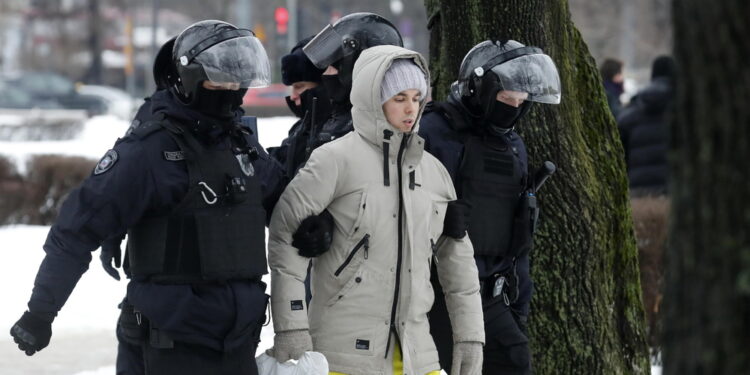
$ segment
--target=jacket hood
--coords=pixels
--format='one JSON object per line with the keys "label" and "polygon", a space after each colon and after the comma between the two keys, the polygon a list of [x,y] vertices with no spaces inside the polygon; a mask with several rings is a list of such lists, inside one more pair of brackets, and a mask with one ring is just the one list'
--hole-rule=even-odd
{"label": "jacket hood", "polygon": [[[387,121],[381,103],[381,83],[386,72],[394,60],[404,58],[413,60],[423,71],[429,88],[430,79],[426,61],[422,55],[416,52],[396,46],[382,45],[365,49],[356,61],[353,71],[353,84],[350,98],[353,107],[351,112],[355,131],[370,142],[380,147],[385,138],[390,138],[390,143],[398,145],[404,135]],[[410,144],[418,138],[417,134],[422,114],[430,92],[422,94],[424,99],[421,103],[409,141]],[[398,147],[390,147],[389,153],[397,152]],[[391,132],[392,136],[386,137],[387,131]]]}

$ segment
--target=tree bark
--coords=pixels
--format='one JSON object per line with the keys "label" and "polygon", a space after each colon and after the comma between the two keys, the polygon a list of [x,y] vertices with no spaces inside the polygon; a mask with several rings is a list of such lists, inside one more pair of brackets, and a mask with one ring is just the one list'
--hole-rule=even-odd
{"label": "tree bark", "polygon": [[633,228],[629,204],[623,152],[616,125],[608,109],[599,74],[586,46],[571,20],[567,0],[425,0],[431,37],[430,46],[430,66],[433,76],[434,98],[443,99],[455,79],[463,56],[478,42],[488,39],[511,39],[542,48],[556,62],[562,83],[563,99],[559,106],[537,104],[517,128],[528,145],[531,167],[539,166],[545,160],[553,160],[559,169],[540,192],[542,216],[532,256],[532,277],[536,283],[530,320],[530,337],[536,374],[648,374],[650,369]]}
{"label": "tree bark", "polygon": [[697,0],[673,0],[673,11],[676,61],[678,65],[676,111],[671,127],[671,163],[672,221],[667,258],[666,288],[664,306],[666,310],[664,345],[664,374],[747,374],[750,369],[750,228],[750,182],[748,178],[750,150],[747,143],[750,138],[750,74],[748,70],[750,55],[750,42],[747,37],[750,5],[747,1],[725,0],[715,2],[709,7]]}

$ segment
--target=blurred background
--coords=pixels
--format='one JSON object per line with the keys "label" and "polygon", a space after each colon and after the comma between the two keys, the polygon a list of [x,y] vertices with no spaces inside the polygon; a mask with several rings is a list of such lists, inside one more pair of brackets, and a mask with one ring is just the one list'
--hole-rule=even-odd
{"label": "blurred background", "polygon": [[[0,109],[37,108],[51,110],[72,109],[85,111],[86,115],[109,114],[128,119],[137,103],[131,98],[140,98],[153,92],[152,65],[153,57],[163,43],[189,25],[201,19],[220,19],[254,30],[265,46],[272,64],[275,83],[280,81],[279,59],[299,40],[313,34],[343,15],[358,11],[376,12],[391,20],[402,32],[406,47],[428,55],[427,21],[423,2],[414,0],[213,0],[3,0],[0,4]],[[598,64],[607,57],[623,61],[626,87],[625,99],[647,81],[651,60],[660,54],[669,53],[671,46],[669,3],[665,0],[569,0],[571,14]],[[264,108],[261,114],[285,114],[284,96],[287,88],[277,84],[265,89],[251,90],[245,105]],[[278,107],[276,112],[265,107]]]}

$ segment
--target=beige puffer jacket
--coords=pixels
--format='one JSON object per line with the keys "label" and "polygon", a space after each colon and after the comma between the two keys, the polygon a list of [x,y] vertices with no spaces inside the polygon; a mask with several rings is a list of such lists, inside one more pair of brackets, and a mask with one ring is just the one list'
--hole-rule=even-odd
{"label": "beige puffer jacket", "polygon": [[[415,132],[405,137],[386,121],[380,101],[380,84],[393,59],[410,57],[426,72],[426,61],[418,53],[394,46],[379,46],[366,49],[357,60],[353,71],[352,110],[355,131],[314,151],[309,160],[285,190],[275,208],[270,226],[269,259],[272,281],[272,312],[276,332],[310,328],[315,350],[323,353],[329,361],[331,371],[353,374],[391,374],[394,340],[398,339],[402,349],[405,374],[421,375],[440,368],[437,354],[426,315],[433,303],[434,293],[430,283],[430,269],[433,258],[433,244],[442,243],[436,254],[440,282],[444,288],[453,328],[455,342],[470,341],[485,342],[477,272],[470,241],[441,238],[446,203],[456,198],[451,178],[439,161],[423,150],[423,141]],[[335,222],[332,246],[328,252],[312,260],[312,299],[308,312],[304,307],[305,292],[303,284],[309,259],[301,257],[291,245],[293,233],[304,218],[319,213],[328,208]]]}

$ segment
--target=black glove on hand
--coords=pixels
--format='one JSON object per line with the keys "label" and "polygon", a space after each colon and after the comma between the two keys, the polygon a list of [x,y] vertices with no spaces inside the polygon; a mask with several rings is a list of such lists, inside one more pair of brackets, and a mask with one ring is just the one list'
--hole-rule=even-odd
{"label": "black glove on hand", "polygon": [[18,345],[19,349],[23,351],[29,356],[33,355],[34,353],[43,349],[49,344],[52,332],[51,325],[54,318],[54,314],[35,314],[27,311],[22,316],[11,328],[10,333],[14,340]]}
{"label": "black glove on hand", "polygon": [[[100,258],[103,268],[110,276],[119,281],[120,277],[119,273],[115,268],[121,268],[121,250],[120,246],[122,239],[120,238],[111,238],[104,241],[101,246]],[[114,260],[114,267],[112,265],[112,260]]]}
{"label": "black glove on hand", "polygon": [[320,215],[308,217],[302,221],[299,227],[292,237],[293,239],[292,245],[299,250],[299,255],[305,257],[316,257],[328,251],[332,241],[333,219],[332,215],[325,209]]}
{"label": "black glove on hand", "polygon": [[469,226],[470,220],[470,208],[467,202],[462,200],[456,200],[448,202],[444,220],[443,234],[456,239],[460,239],[464,237]]}

